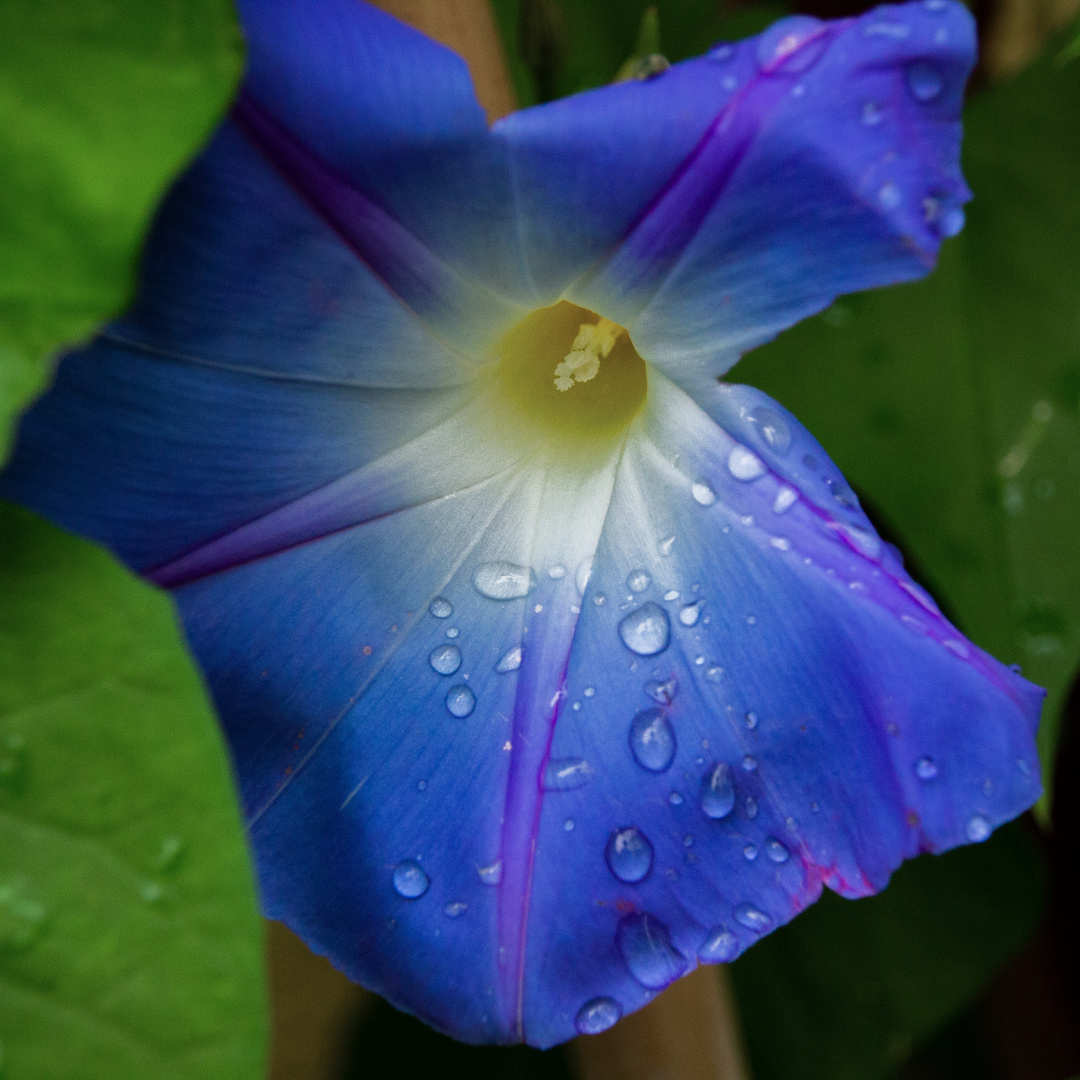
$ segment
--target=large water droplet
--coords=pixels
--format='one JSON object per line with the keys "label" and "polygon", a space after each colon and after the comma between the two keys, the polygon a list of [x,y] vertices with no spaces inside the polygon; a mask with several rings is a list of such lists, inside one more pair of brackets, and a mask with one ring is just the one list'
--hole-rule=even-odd
{"label": "large water droplet", "polygon": [[421,897],[428,890],[430,883],[430,878],[417,861],[412,859],[405,859],[397,864],[393,872],[393,885],[396,892],[405,899],[415,899]]}
{"label": "large water droplet", "polygon": [[503,861],[500,859],[486,866],[477,868],[478,875],[483,884],[491,886],[496,886],[501,883],[503,870]]}
{"label": "large water droplet", "polygon": [[734,916],[739,923],[756,933],[761,934],[770,928],[772,921],[770,916],[750,903],[743,903],[734,908]]}
{"label": "large water droplet", "polygon": [[666,771],[671,765],[675,755],[677,746],[674,730],[662,710],[657,708],[645,710],[636,714],[631,723],[629,730],[629,741],[633,756],[639,765],[651,772],[658,773]]}
{"label": "large water droplet", "polygon": [[500,659],[495,667],[496,673],[507,673],[517,670],[521,667],[523,655],[523,647],[519,644],[509,649]]}
{"label": "large water droplet", "polygon": [[653,848],[651,842],[635,827],[631,826],[612,833],[605,848],[605,859],[613,875],[619,880],[626,883],[636,883],[645,879],[651,870],[653,859]]}
{"label": "large water droplet", "polygon": [[647,911],[625,915],[619,922],[616,933],[617,946],[633,977],[642,985],[649,989],[656,990],[662,989],[685,973],[689,967],[688,961],[672,944],[669,927]]}
{"label": "large water droplet", "polygon": [[774,410],[766,407],[757,407],[749,413],[748,419],[754,424],[759,437],[770,449],[779,454],[785,454],[791,446],[792,438],[789,426],[781,415]]}
{"label": "large water droplet", "polygon": [[576,1030],[582,1035],[595,1035],[607,1030],[615,1024],[622,1016],[622,1007],[617,1001],[608,997],[596,997],[585,1003],[578,1012],[575,1019]]}
{"label": "large water droplet", "polygon": [[765,847],[768,858],[775,863],[780,864],[787,862],[790,856],[789,851],[783,843],[777,839],[771,837],[767,839]]}
{"label": "large water droplet", "polygon": [[716,494],[712,487],[705,481],[699,481],[691,484],[691,492],[694,500],[703,506],[709,506],[716,502]]}
{"label": "large water droplet", "polygon": [[453,608],[449,601],[443,597],[437,596],[431,602],[429,606],[430,613],[436,618],[443,619],[450,617],[453,612]]}
{"label": "large water droplet", "polygon": [[566,791],[578,789],[588,783],[594,772],[593,768],[586,760],[578,758],[564,758],[562,759],[549,759],[545,766],[543,778],[543,789],[549,791]]}
{"label": "large water droplet", "polygon": [[940,95],[944,85],[943,77],[938,69],[927,62],[918,61],[909,65],[906,72],[907,82],[911,94],[919,101],[925,103],[932,101]]}
{"label": "large water droplet", "polygon": [[456,645],[445,644],[437,647],[430,653],[429,660],[431,667],[439,674],[445,676],[453,674],[460,668],[462,661],[460,649]]}
{"label": "large water droplet", "polygon": [[703,779],[700,798],[702,811],[711,819],[720,820],[732,812],[735,800],[735,792],[730,766],[725,762],[717,762]]}
{"label": "large water droplet", "polygon": [[465,718],[473,712],[476,704],[476,698],[470,687],[463,685],[456,685],[449,690],[446,699],[446,707],[453,716],[460,718]]}
{"label": "large water droplet", "polygon": [[914,770],[918,779],[925,781],[932,780],[937,777],[939,770],[937,764],[929,757],[922,757],[915,763]]}
{"label": "large water droplet", "polygon": [[650,575],[645,569],[638,569],[630,572],[627,579],[627,586],[631,593],[640,593],[646,590],[650,585],[652,580]]}
{"label": "large water droplet", "polygon": [[655,655],[667,648],[670,636],[670,624],[667,612],[655,602],[650,601],[625,616],[618,624],[619,635],[625,646],[638,655],[647,656]]}
{"label": "large water droplet", "polygon": [[688,627],[693,627],[698,621],[701,613],[702,601],[686,605],[679,611],[679,620],[682,625]]}
{"label": "large water droplet", "polygon": [[525,597],[536,586],[537,580],[534,571],[529,567],[503,561],[496,561],[479,565],[473,576],[473,584],[477,591],[487,598],[503,601]]}
{"label": "large water droplet", "polygon": [[966,834],[969,841],[976,843],[984,841],[991,835],[992,829],[990,824],[986,817],[980,814],[976,814],[971,817],[968,822],[966,828]]}
{"label": "large water droplet", "polygon": [[665,706],[672,704],[677,695],[679,686],[677,678],[673,675],[665,680],[651,680],[645,684],[645,691],[651,699]]}
{"label": "large water droplet", "polygon": [[721,924],[711,928],[705,940],[698,950],[698,959],[704,963],[728,963],[735,959],[739,951],[739,944],[737,936],[731,931]]}

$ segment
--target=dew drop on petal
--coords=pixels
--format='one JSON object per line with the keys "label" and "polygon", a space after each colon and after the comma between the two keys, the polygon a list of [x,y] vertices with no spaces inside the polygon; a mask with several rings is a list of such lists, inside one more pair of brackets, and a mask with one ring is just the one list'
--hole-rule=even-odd
{"label": "dew drop on petal", "polygon": [[796,502],[798,497],[796,492],[791,488],[783,485],[778,491],[773,504],[773,512],[777,514],[783,514]]}
{"label": "dew drop on petal", "polygon": [[671,589],[663,594],[663,599],[670,602],[678,599],[680,595],[679,591],[675,589]]}
{"label": "dew drop on petal", "polygon": [[691,484],[691,492],[693,497],[696,502],[703,506],[709,506],[716,502],[716,494],[712,487],[707,483],[703,481],[699,481]]}
{"label": "dew drop on petal", "polygon": [[460,649],[456,645],[444,644],[435,648],[429,655],[430,666],[439,674],[445,676],[453,674],[460,668],[462,661]]}
{"label": "dew drop on petal", "polygon": [[575,827],[575,823],[573,819],[567,818],[564,823],[564,831],[569,832],[573,831]]}
{"label": "dew drop on petal", "polygon": [[776,22],[758,38],[756,53],[759,66],[764,69],[791,57],[783,66],[786,72],[800,72],[810,67],[820,54],[820,50],[810,47],[798,52],[808,38],[815,34],[821,25],[821,21],[809,16],[793,15]]}
{"label": "dew drop on petal", "polygon": [[650,575],[645,569],[637,569],[630,572],[628,576],[626,584],[631,593],[640,593],[646,590],[650,585],[652,580]]}
{"label": "dew drop on petal", "polygon": [[658,654],[668,647],[670,636],[670,624],[667,612],[655,602],[650,601],[625,616],[618,624],[618,631],[621,639],[628,649],[640,656],[650,656]]}
{"label": "dew drop on petal", "polygon": [[706,55],[709,60],[714,62],[723,63],[731,59],[735,53],[735,46],[729,43],[720,43],[712,48]]}
{"label": "dew drop on petal", "polygon": [[611,1028],[622,1016],[622,1007],[618,1002],[609,997],[597,997],[586,1002],[579,1010],[575,1019],[575,1027],[579,1034],[588,1035],[598,1034]]}
{"label": "dew drop on petal", "polygon": [[393,885],[396,892],[405,899],[415,899],[421,897],[428,890],[430,883],[430,878],[417,861],[412,859],[405,859],[397,864],[393,872]]}
{"label": "dew drop on petal", "polygon": [[701,610],[702,605],[701,601],[684,606],[679,613],[679,620],[682,625],[686,627],[691,627],[697,624]]}
{"label": "dew drop on petal", "polygon": [[990,824],[986,817],[980,814],[976,814],[971,817],[967,823],[966,828],[966,834],[969,841],[976,843],[984,841],[991,835],[992,829]]}
{"label": "dew drop on petal", "polygon": [[641,767],[651,772],[658,773],[666,771],[672,764],[677,748],[675,733],[663,710],[655,708],[641,711],[634,716],[629,729],[629,743],[634,758]]}
{"label": "dew drop on petal", "polygon": [[948,649],[960,658],[965,659],[970,656],[970,652],[965,643],[957,639],[947,639],[942,642],[944,647]]}
{"label": "dew drop on petal", "polygon": [[745,724],[748,729],[753,730],[758,725],[758,718],[756,712],[750,711],[745,714]]}
{"label": "dew drop on petal", "polygon": [[716,820],[722,819],[730,814],[734,806],[735,792],[730,766],[725,762],[717,762],[702,780],[700,800],[702,810],[707,817]]}
{"label": "dew drop on petal", "polygon": [[670,556],[677,537],[674,534],[662,539],[658,543],[658,549],[661,556],[664,557]]}
{"label": "dew drop on petal", "polygon": [[496,886],[501,883],[503,870],[503,861],[500,859],[486,866],[476,868],[482,884],[490,886]]}
{"label": "dew drop on petal", "polygon": [[662,705],[670,705],[676,698],[679,685],[677,679],[674,675],[665,680],[653,680],[645,683],[645,691],[651,699]]}
{"label": "dew drop on petal", "polygon": [[906,73],[908,87],[913,97],[919,102],[926,103],[932,101],[940,95],[944,85],[944,81],[941,73],[935,66],[923,61],[918,61],[908,65]]}
{"label": "dew drop on petal", "polygon": [[563,578],[567,572],[565,567],[560,564],[556,564],[549,569],[548,573],[548,577],[553,580],[559,580]]}
{"label": "dew drop on petal", "polygon": [[680,792],[676,791],[672,791],[669,796],[669,804],[673,806],[679,806],[683,804],[684,798]]}
{"label": "dew drop on petal", "polygon": [[654,990],[662,989],[684,974],[689,968],[688,960],[673,945],[668,927],[649,912],[637,912],[624,916],[619,922],[616,933],[617,946],[632,976],[644,987]]}
{"label": "dew drop on petal", "polygon": [[782,842],[775,838],[771,837],[767,839],[765,847],[768,858],[773,862],[778,864],[782,864],[788,861],[790,854],[787,848]]}
{"label": "dew drop on petal", "polygon": [[451,918],[456,918],[464,913],[467,909],[467,903],[463,901],[450,901],[445,904],[443,910],[445,915]]}
{"label": "dew drop on petal", "polygon": [[757,407],[750,412],[748,418],[754,425],[760,439],[772,450],[781,455],[786,453],[790,447],[792,440],[790,428],[782,416],[774,410],[766,407]]}
{"label": "dew drop on petal", "polygon": [[429,610],[432,615],[437,618],[442,619],[448,618],[453,612],[453,608],[449,601],[442,597],[437,595],[431,602],[429,606]]}
{"label": "dew drop on petal", "polygon": [[721,666],[713,664],[706,669],[705,676],[710,682],[719,683],[722,679],[725,670]]}
{"label": "dew drop on petal", "polygon": [[508,673],[517,670],[521,667],[523,655],[523,647],[519,644],[509,649],[500,659],[494,668],[497,673]]}
{"label": "dew drop on petal", "polygon": [[586,686],[583,691],[583,696],[588,699],[594,697],[596,693],[595,687],[591,686]]}
{"label": "dew drop on petal", "polygon": [[754,797],[750,796],[746,798],[745,807],[745,814],[748,820],[753,820],[757,817],[759,809],[757,801]]}
{"label": "dew drop on petal", "polygon": [[575,574],[575,585],[580,596],[584,596],[592,572],[593,562],[593,557],[590,556],[582,561],[579,565]]}
{"label": "dew drop on petal", "polygon": [[562,759],[549,759],[544,768],[543,781],[543,789],[547,791],[566,791],[578,789],[588,783],[594,772],[593,768],[586,760],[578,758],[564,758]]}
{"label": "dew drop on petal", "polygon": [[537,582],[535,574],[531,568],[504,561],[496,561],[479,565],[473,576],[473,584],[477,591],[486,598],[502,601],[523,598],[534,588]]}
{"label": "dew drop on petal", "polygon": [[950,238],[959,234],[965,226],[965,211],[960,207],[952,207],[943,214],[939,222],[939,231],[943,237]]}
{"label": "dew drop on petal", "polygon": [[446,632],[446,636],[451,639],[454,639],[458,637],[460,632],[458,628],[454,627],[449,627]]}
{"label": "dew drop on petal", "polygon": [[939,770],[937,765],[931,757],[922,757],[915,763],[914,770],[916,777],[921,780],[926,781],[932,780],[938,776]]}
{"label": "dew drop on petal", "polygon": [[710,929],[705,940],[698,950],[698,959],[704,963],[728,963],[735,959],[739,951],[739,944],[738,939],[734,933],[721,924]]}
{"label": "dew drop on petal", "polygon": [[605,849],[605,858],[611,872],[618,880],[627,883],[636,883],[645,879],[651,870],[653,861],[653,848],[651,843],[639,829],[632,826],[612,832]]}
{"label": "dew drop on petal", "polygon": [[735,479],[745,482],[753,481],[765,474],[768,469],[759,457],[746,447],[737,443],[728,454],[728,470]]}
{"label": "dew drop on petal", "polygon": [[758,854],[758,850],[755,844],[750,843],[744,846],[743,851],[744,856],[747,861],[752,861],[756,860]]}
{"label": "dew drop on petal", "polygon": [[741,903],[734,910],[735,919],[742,925],[759,934],[763,933],[772,926],[772,918],[751,903]]}
{"label": "dew drop on petal", "polygon": [[757,760],[751,755],[748,754],[743,757],[741,764],[744,771],[751,772],[757,770]]}
{"label": "dew drop on petal", "polygon": [[470,715],[474,710],[476,703],[475,695],[469,687],[462,684],[452,687],[449,691],[446,698],[446,707],[451,714],[458,718],[464,718]]}

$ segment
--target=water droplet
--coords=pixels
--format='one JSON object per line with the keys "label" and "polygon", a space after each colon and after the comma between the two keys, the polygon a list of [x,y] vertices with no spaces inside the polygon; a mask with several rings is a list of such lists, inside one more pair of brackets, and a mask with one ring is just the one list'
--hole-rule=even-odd
{"label": "water droplet", "polygon": [[623,917],[619,922],[616,933],[617,946],[633,977],[642,985],[649,989],[658,990],[665,987],[685,973],[689,967],[688,961],[673,945],[668,927],[649,912],[637,912]]}
{"label": "water droplet", "polygon": [[750,412],[748,418],[754,425],[759,437],[770,449],[779,454],[785,454],[791,446],[792,438],[789,426],[781,415],[774,410],[766,407],[757,407]]}
{"label": "water droplet", "polygon": [[601,593],[596,593],[593,598],[594,605],[598,607],[604,606],[606,602],[606,596]]}
{"label": "water droplet", "polygon": [[622,1007],[617,1001],[608,997],[598,997],[590,1000],[584,1004],[578,1012],[575,1019],[575,1026],[578,1033],[585,1035],[595,1035],[607,1030],[613,1026],[622,1017]]}
{"label": "water droplet", "polygon": [[944,83],[942,75],[937,68],[926,62],[918,61],[908,65],[906,73],[908,87],[913,97],[920,102],[927,103],[938,97],[943,89]]}
{"label": "water droplet", "polygon": [[844,524],[835,524],[831,526],[844,535],[849,541],[854,549],[871,560],[876,560],[880,557],[882,549],[881,540],[871,531],[862,527]]}
{"label": "water droplet", "polygon": [[757,817],[759,810],[757,801],[754,797],[750,796],[746,798],[745,807],[745,814],[748,820],[753,820]]}
{"label": "water droplet", "polygon": [[931,757],[922,757],[915,763],[914,772],[918,779],[925,781],[932,780],[938,776],[939,770],[937,765]]}
{"label": "water droplet", "polygon": [[881,206],[886,209],[892,209],[897,207],[901,201],[901,193],[899,188],[893,181],[889,180],[884,183],[879,189],[878,194],[878,200]]}
{"label": "water droplet", "polygon": [[476,698],[470,687],[463,685],[456,685],[449,690],[446,699],[446,707],[451,714],[458,718],[465,718],[473,712],[476,704]]}
{"label": "water droplet", "polygon": [[794,833],[797,828],[797,823],[793,816],[788,816],[785,820],[785,827],[789,832]]}
{"label": "water droplet", "polygon": [[705,676],[710,682],[719,683],[722,679],[724,673],[724,669],[718,665],[713,664],[706,669]]}
{"label": "water droplet", "polygon": [[883,119],[883,112],[879,104],[873,100],[864,101],[861,114],[862,123],[866,126],[871,127],[878,125]]}
{"label": "water droplet", "polygon": [[659,541],[658,546],[659,553],[663,557],[670,556],[672,550],[676,539],[675,535],[671,535]]}
{"label": "water droplet", "polygon": [[567,818],[564,823],[564,831],[569,832],[573,831],[575,827],[575,823],[573,819]]}
{"label": "water droplet", "polygon": [[636,883],[645,879],[651,870],[653,859],[653,847],[649,840],[635,827],[631,826],[612,833],[605,848],[605,858],[611,872],[618,880],[627,883]]}
{"label": "water droplet", "polygon": [[650,585],[652,580],[650,575],[645,569],[638,569],[630,572],[628,576],[626,584],[631,593],[640,593],[646,590]]}
{"label": "water droplet", "polygon": [[991,835],[992,829],[990,824],[986,817],[980,814],[976,814],[969,819],[966,828],[966,834],[969,841],[976,843],[984,841]]}
{"label": "water droplet", "polygon": [[709,506],[715,503],[717,497],[715,492],[709,484],[703,481],[699,481],[691,484],[691,492],[695,501],[704,506]]}
{"label": "water droplet", "polygon": [[966,218],[964,211],[960,206],[952,207],[943,214],[939,221],[939,231],[943,237],[950,238],[959,234],[964,227]]}
{"label": "water droplet", "polygon": [[450,901],[445,904],[443,910],[445,915],[451,918],[456,918],[464,913],[467,909],[467,903],[463,901]]}
{"label": "water droplet", "polygon": [[679,591],[675,589],[671,589],[664,593],[663,599],[670,602],[678,599],[681,595]]}
{"label": "water droplet", "polygon": [[629,743],[633,756],[639,765],[650,772],[658,773],[666,771],[672,764],[677,748],[676,738],[672,726],[661,709],[656,708],[641,711],[634,716],[629,729]]}
{"label": "water droplet", "polygon": [[745,714],[745,724],[748,729],[753,730],[758,725],[758,718],[756,712],[750,711]]}
{"label": "water droplet", "polygon": [[712,61],[722,63],[726,62],[734,56],[735,52],[735,46],[729,43],[722,43],[713,47],[707,54],[707,58]]}
{"label": "water droplet", "polygon": [[758,934],[762,934],[772,926],[772,918],[751,903],[741,903],[734,910],[734,916],[739,923]]}
{"label": "water droplet", "polygon": [[961,659],[967,659],[970,653],[967,647],[962,641],[955,639],[947,639],[942,642],[944,647],[948,649]]}
{"label": "water droplet", "polygon": [[710,929],[705,940],[698,950],[698,959],[704,963],[728,963],[735,959],[739,951],[739,943],[736,935],[721,924]]}
{"label": "water droplet", "polygon": [[567,570],[562,564],[556,564],[549,569],[548,574],[549,578],[553,580],[559,580],[565,577]]}
{"label": "water droplet", "polygon": [[477,568],[473,576],[473,585],[480,594],[490,599],[503,601],[525,597],[537,584],[536,576],[531,568],[504,561],[497,561],[483,564]]}
{"label": "water droplet", "polygon": [[446,635],[447,638],[454,639],[458,637],[460,632],[459,629],[455,627],[447,628]]}
{"label": "water droplet", "polygon": [[756,860],[758,854],[758,850],[755,844],[749,843],[743,847],[744,858],[748,861],[752,861]]}
{"label": "water droplet", "polygon": [[591,686],[586,686],[583,691],[583,696],[586,698],[591,698],[595,696],[596,692],[595,687]]}
{"label": "water droplet", "polygon": [[444,619],[450,617],[453,612],[453,608],[449,601],[443,597],[437,596],[431,602],[429,606],[429,610],[432,615],[439,619]]}
{"label": "water droplet", "polygon": [[670,705],[676,698],[678,691],[678,679],[673,675],[664,681],[656,680],[649,681],[645,685],[645,691],[651,699],[662,705]]}
{"label": "water droplet", "polygon": [[501,883],[503,870],[503,861],[499,859],[486,866],[477,868],[478,874],[482,883],[489,886],[496,886]]}
{"label": "water droplet", "polygon": [[439,674],[445,676],[453,674],[460,668],[462,661],[460,649],[456,645],[444,644],[435,648],[429,655],[429,662],[432,668]]}
{"label": "water droplet", "polygon": [[393,872],[393,885],[396,892],[402,897],[408,899],[416,899],[424,895],[430,886],[430,878],[417,861],[412,859],[405,859],[398,863]]}
{"label": "water droplet", "polygon": [[821,45],[802,48],[805,42],[817,33],[822,24],[819,20],[808,16],[794,15],[776,22],[758,38],[756,54],[759,65],[763,69],[782,63],[784,72],[800,72],[811,66],[821,53]]}
{"label": "water droplet", "polygon": [[689,847],[693,845],[694,839],[692,834],[686,834],[683,838],[683,843],[684,847]]}
{"label": "water droplet", "polygon": [[691,627],[697,624],[701,612],[702,602],[698,602],[687,605],[682,608],[679,613],[679,620],[682,625],[686,627]]}
{"label": "water droplet", "polygon": [[418,790],[422,792],[426,790],[427,784],[426,780],[422,780],[418,781],[417,786]]}
{"label": "water droplet", "polygon": [[673,806],[679,806],[683,804],[684,798],[680,792],[676,791],[672,791],[669,796],[669,804]]}
{"label": "water droplet", "polygon": [[753,481],[764,475],[768,469],[759,457],[746,447],[736,443],[730,452],[728,459],[728,469],[732,476],[738,480],[745,482]]}
{"label": "water droplet", "polygon": [[768,858],[773,862],[778,864],[782,864],[788,861],[790,854],[787,848],[782,842],[775,838],[771,837],[767,839],[765,847]]}
{"label": "water droplet", "polygon": [[904,40],[911,36],[911,27],[905,23],[891,22],[873,22],[864,26],[864,36],[880,36],[895,40]]}
{"label": "water droplet", "polygon": [[584,596],[592,571],[594,558],[591,556],[581,561],[575,574],[575,585],[580,596]]}
{"label": "water droplet", "polygon": [[670,626],[667,612],[654,602],[650,601],[625,616],[618,624],[618,632],[623,643],[633,652],[642,656],[650,656],[658,654],[668,647],[670,635]]}
{"label": "water droplet", "polygon": [[518,670],[521,667],[523,655],[523,647],[519,644],[509,649],[501,658],[495,666],[496,673],[507,673]]}
{"label": "water droplet", "polygon": [[586,760],[578,758],[564,758],[562,759],[549,759],[545,766],[543,777],[543,789],[547,791],[566,791],[578,789],[588,783],[594,772],[593,768]]}
{"label": "water droplet", "polygon": [[701,787],[701,807],[706,816],[715,820],[723,819],[732,811],[735,800],[735,792],[730,767],[726,762],[717,762],[703,779]]}
{"label": "water droplet", "polygon": [[757,760],[751,755],[747,754],[743,758],[741,763],[744,770],[750,772],[757,770]]}

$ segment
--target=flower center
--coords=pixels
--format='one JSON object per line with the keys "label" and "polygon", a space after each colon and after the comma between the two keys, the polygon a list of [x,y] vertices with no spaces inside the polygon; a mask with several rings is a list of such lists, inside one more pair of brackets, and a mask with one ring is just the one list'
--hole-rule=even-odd
{"label": "flower center", "polygon": [[552,306],[536,310],[515,326],[497,345],[498,375],[510,401],[530,419],[557,434],[605,437],[621,432],[645,400],[647,385],[646,366],[623,327],[591,311],[563,300]]}

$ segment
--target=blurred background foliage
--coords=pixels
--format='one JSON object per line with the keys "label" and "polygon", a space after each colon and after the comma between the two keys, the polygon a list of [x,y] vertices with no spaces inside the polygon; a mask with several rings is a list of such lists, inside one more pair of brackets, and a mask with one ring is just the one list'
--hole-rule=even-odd
{"label": "blurred background foliage", "polygon": [[[938,271],[921,283],[847,298],[742,360],[731,377],[763,387],[795,412],[821,440],[859,491],[871,515],[967,635],[1050,691],[1040,740],[1049,795],[1038,816],[1001,830],[986,844],[905,865],[882,895],[852,904],[830,896],[736,962],[733,976],[757,1080],[1062,1080],[1080,1069],[1078,980],[1080,693],[1066,700],[1080,660],[1080,52],[1080,35],[1060,32],[1075,0],[982,0],[976,6],[985,46],[966,116],[965,171],[975,193],[966,231],[946,245]],[[0,514],[0,1076],[10,1080],[263,1077],[267,1013],[260,960],[263,938],[223,749],[165,599],[121,570],[103,553],[9,507]],[[241,38],[228,0],[0,0],[0,459],[17,413],[45,383],[53,355],[125,304],[141,239],[158,197],[224,112],[242,66]],[[675,61],[758,30],[793,8],[779,3],[661,0],[650,11],[641,0],[492,0],[519,102],[529,105],[631,75],[655,53]],[[347,1044],[325,1050],[336,1035],[300,997],[306,962],[286,963],[274,952],[275,1018],[320,1038],[274,1077],[570,1077],[574,1062],[565,1052],[461,1047],[324,976],[355,1025]],[[830,17],[859,10],[858,0],[800,0],[793,9]]]}

